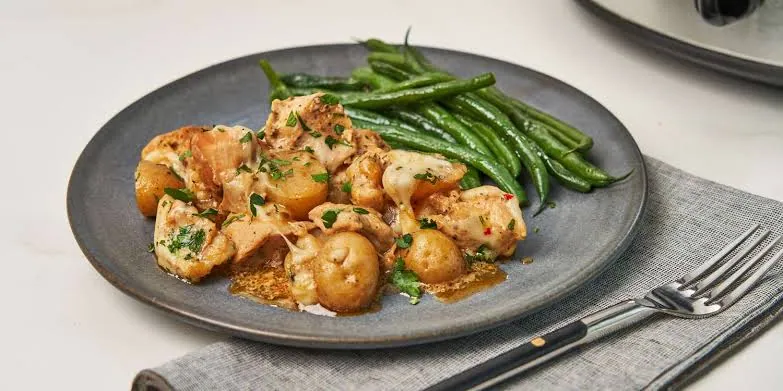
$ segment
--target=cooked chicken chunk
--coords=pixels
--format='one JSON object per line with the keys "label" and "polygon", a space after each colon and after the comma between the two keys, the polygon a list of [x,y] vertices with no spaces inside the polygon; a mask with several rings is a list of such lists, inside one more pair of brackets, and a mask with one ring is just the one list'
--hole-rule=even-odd
{"label": "cooked chicken chunk", "polygon": [[196,165],[196,169],[205,181],[209,180],[215,185],[220,186],[234,178],[238,174],[238,170],[243,164],[249,167],[254,160],[258,149],[256,137],[251,129],[240,126],[230,127],[219,125],[209,131],[200,133],[194,136],[192,142],[192,152]]}
{"label": "cooked chicken chunk", "polygon": [[273,150],[310,150],[320,162],[326,167],[329,172],[333,172],[347,161],[354,154],[356,149],[352,143],[353,132],[350,119],[345,115],[341,105],[337,104],[327,104],[321,101],[322,93],[306,96],[290,98],[282,101],[276,99],[272,104],[272,109],[265,126],[265,136],[261,143]]}
{"label": "cooked chicken chunk", "polygon": [[418,216],[429,218],[436,222],[438,229],[452,238],[458,246],[469,254],[473,254],[481,247],[482,257],[491,259],[498,255],[508,256],[514,253],[517,241],[525,239],[526,229],[522,214],[517,201],[513,195],[506,193],[494,186],[481,186],[461,193],[458,199],[454,196],[455,192],[450,195],[436,194],[418,207]]}
{"label": "cooked chicken chunk", "polygon": [[323,244],[321,240],[313,235],[308,234],[299,238],[295,245],[288,242],[290,251],[285,259],[285,269],[291,281],[291,292],[296,302],[303,306],[318,304],[318,298],[316,290],[316,284],[314,279],[312,262],[316,257]]}
{"label": "cooked chicken chunk", "polygon": [[399,229],[402,234],[415,231],[418,227],[410,202],[422,199],[434,193],[445,191],[458,187],[459,181],[468,169],[463,164],[451,162],[441,156],[400,150],[393,150],[385,154],[385,159],[389,162],[382,175],[382,181],[384,192],[399,206]]}
{"label": "cooked chicken chunk", "polygon": [[208,274],[214,267],[227,261],[235,254],[235,248],[231,241],[217,229],[215,223],[204,217],[195,216],[199,212],[195,207],[166,195],[159,202],[154,234],[154,248],[158,264],[166,270],[189,281],[196,282]]}
{"label": "cooked chicken chunk", "polygon": [[260,206],[253,205],[256,212],[255,216],[250,213],[230,214],[223,224],[222,231],[234,242],[237,251],[233,258],[234,262],[241,262],[246,259],[265,244],[270,238],[279,235],[303,236],[310,229],[315,228],[311,222],[296,222],[292,220],[289,213],[284,206],[272,203],[267,203]]}
{"label": "cooked chicken chunk", "polygon": [[338,170],[329,176],[329,186],[327,201],[332,203],[345,204],[351,202],[351,194],[352,184],[349,179],[345,168]]}
{"label": "cooked chicken chunk", "polygon": [[361,155],[368,151],[378,149],[385,151],[389,151],[390,149],[388,145],[383,140],[379,134],[371,130],[355,128],[353,130],[352,138],[357,149],[356,155]]}
{"label": "cooked chicken chunk", "polygon": [[359,232],[368,238],[373,244],[379,252],[384,252],[390,248],[394,241],[394,232],[383,220],[381,214],[372,209],[367,209],[348,204],[341,204],[325,203],[311,210],[308,217],[326,234],[329,235],[339,232]]}
{"label": "cooked chicken chunk", "polygon": [[382,182],[382,177],[385,164],[383,160],[386,153],[379,149],[372,149],[357,157],[346,170],[347,181],[351,183],[350,198],[352,203],[358,205],[378,210],[382,210],[385,202],[385,195]]}

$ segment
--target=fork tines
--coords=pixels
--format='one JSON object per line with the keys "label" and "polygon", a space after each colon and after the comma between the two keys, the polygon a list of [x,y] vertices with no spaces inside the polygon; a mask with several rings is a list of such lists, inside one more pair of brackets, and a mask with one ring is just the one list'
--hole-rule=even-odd
{"label": "fork tines", "polygon": [[[727,246],[726,246],[710,259],[676,282],[682,284],[681,289],[693,290],[692,297],[707,297],[707,303],[717,303],[725,308],[741,297],[755,285],[783,256],[783,249],[770,257],[765,257],[780,241],[782,237],[778,236],[740,267],[733,271],[743,260],[767,238],[771,232],[765,229],[761,230],[760,234],[739,250],[727,261],[719,267],[714,268],[718,264],[760,228],[760,224],[756,224]],[[748,272],[756,268],[752,274]],[[735,289],[728,289],[736,285]]]}

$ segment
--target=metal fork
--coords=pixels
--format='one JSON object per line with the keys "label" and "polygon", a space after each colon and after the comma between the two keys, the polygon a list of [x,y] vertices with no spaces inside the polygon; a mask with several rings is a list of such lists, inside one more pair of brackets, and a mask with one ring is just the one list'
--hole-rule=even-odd
{"label": "metal fork", "polygon": [[756,224],[693,271],[671,283],[653,289],[642,298],[625,301],[594,313],[540,337],[533,338],[529,342],[430,387],[427,391],[444,390],[482,390],[496,385],[577,347],[596,340],[657,313],[663,313],[679,317],[696,319],[714,315],[726,309],[752,289],[783,256],[783,249],[768,258],[764,258],[782,238],[778,237],[744,263],[747,256],[769,236],[770,231],[764,230],[729,259],[721,263],[729,254],[749,238],[760,226]]}

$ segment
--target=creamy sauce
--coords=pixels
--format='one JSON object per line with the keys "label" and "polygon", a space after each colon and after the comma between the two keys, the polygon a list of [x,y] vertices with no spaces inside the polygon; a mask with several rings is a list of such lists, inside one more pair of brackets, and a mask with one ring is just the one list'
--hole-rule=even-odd
{"label": "creamy sauce", "polygon": [[501,283],[507,279],[507,274],[495,264],[484,262],[475,262],[471,264],[469,273],[453,281],[437,284],[425,284],[424,286],[426,291],[432,294],[440,301],[446,303],[451,303],[457,301]]}

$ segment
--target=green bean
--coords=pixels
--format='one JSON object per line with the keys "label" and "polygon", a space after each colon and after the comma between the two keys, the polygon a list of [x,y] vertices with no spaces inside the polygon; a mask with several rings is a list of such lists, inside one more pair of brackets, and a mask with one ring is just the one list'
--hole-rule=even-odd
{"label": "green bean", "polygon": [[417,150],[438,153],[450,158],[464,161],[473,166],[488,176],[502,189],[516,196],[521,205],[527,205],[528,201],[524,190],[503,166],[470,149],[429,136],[413,133],[393,126],[377,125],[357,121],[360,126],[369,128],[377,132],[386,140],[409,146]]}
{"label": "green bean", "polygon": [[460,188],[465,190],[481,186],[481,183],[478,171],[473,167],[469,165],[466,165],[467,171],[461,179],[460,182]]}
{"label": "green bean", "polygon": [[369,85],[373,90],[390,87],[396,84],[396,81],[387,77],[374,72],[371,68],[367,67],[361,67],[355,68],[352,72],[352,77],[365,83]]}
{"label": "green bean", "polygon": [[543,160],[547,167],[547,169],[551,175],[557,179],[560,184],[569,189],[584,193],[590,192],[592,188],[591,184],[584,179],[575,174],[569,170],[558,161],[549,157],[544,154]]}
{"label": "green bean", "polygon": [[574,141],[577,145],[576,149],[583,151],[589,150],[593,146],[593,141],[591,137],[582,132],[570,125],[550,115],[524,103],[516,99],[509,97],[496,88],[486,89],[486,92],[479,93],[486,99],[486,95],[495,95],[501,99],[505,100],[521,111],[533,120],[538,121],[552,128],[557,129],[564,135]]}
{"label": "green bean", "polygon": [[411,110],[400,108],[391,108],[384,113],[393,118],[409,124],[431,133],[437,134],[441,138],[450,142],[456,142],[453,136],[441,128],[425,117]]}
{"label": "green bean", "polygon": [[276,99],[285,99],[292,95],[291,93],[286,85],[281,80],[278,75],[271,66],[271,64],[267,60],[261,59],[259,63],[270,85],[270,89],[269,98],[270,102]]}
{"label": "green bean", "polygon": [[469,79],[444,82],[424,87],[416,88],[408,90],[386,93],[358,93],[352,94],[340,101],[344,105],[370,109],[387,107],[395,105],[406,105],[426,101],[435,100],[483,88],[495,83],[494,75],[490,73],[486,73]]}
{"label": "green bean", "polygon": [[388,92],[392,92],[427,86],[454,79],[441,73],[434,73],[432,74],[424,74],[399,82],[392,86],[381,88],[374,91],[379,93]]}
{"label": "green bean", "polygon": [[290,87],[317,88],[323,88],[332,89],[338,91],[359,91],[364,89],[365,85],[363,82],[352,78],[329,76],[320,76],[301,73],[284,74],[280,78],[283,83]]}
{"label": "green bean", "polygon": [[475,133],[461,123],[455,118],[443,107],[435,103],[428,102],[412,107],[415,111],[451,134],[458,143],[471,149],[488,157],[494,156],[491,151]]}
{"label": "green bean", "polygon": [[433,133],[427,130],[418,128],[407,123],[389,118],[377,113],[352,107],[345,105],[344,110],[345,114],[349,116],[352,120],[357,120],[381,125],[394,126],[413,132],[428,134],[435,137],[439,137],[438,133]]}
{"label": "green bean", "polygon": [[566,135],[559,129],[551,127],[547,127],[547,131],[556,138],[562,143],[568,147],[573,151],[578,151],[580,146],[578,142],[570,138]]}
{"label": "green bean", "polygon": [[416,73],[409,61],[403,54],[397,53],[377,52],[373,52],[368,55],[367,60],[370,63],[375,62],[386,63],[397,67],[406,71]]}
{"label": "green bean", "polygon": [[546,126],[531,119],[509,101],[490,94],[488,97],[501,111],[508,113],[509,117],[516,127],[537,143],[545,153],[561,163],[570,171],[575,174],[584,179],[592,185],[600,187],[608,185],[621,179],[613,177],[599,168],[593,165],[577,154],[573,153],[573,149],[568,147],[548,132]]}
{"label": "green bean", "polygon": [[358,40],[357,42],[361,44],[370,51],[375,52],[380,52],[397,53],[398,51],[396,47],[379,39],[371,38],[364,41]]}
{"label": "green bean", "polygon": [[483,100],[479,99],[473,94],[463,94],[442,101],[450,108],[473,118],[482,121],[494,129],[498,136],[510,142],[530,177],[539,196],[541,204],[545,204],[548,198],[550,184],[545,165],[536,152],[535,144],[518,130],[506,115],[502,113],[499,109]]}
{"label": "green bean", "polygon": [[466,126],[472,129],[484,142],[492,152],[495,157],[516,177],[521,173],[521,166],[520,161],[509,144],[499,137],[492,128],[481,122],[476,121],[461,114],[454,114],[455,118],[460,121]]}
{"label": "green bean", "polygon": [[383,75],[387,77],[396,81],[401,81],[406,80],[416,75],[414,72],[408,71],[389,63],[380,61],[369,61],[370,67],[375,73]]}

